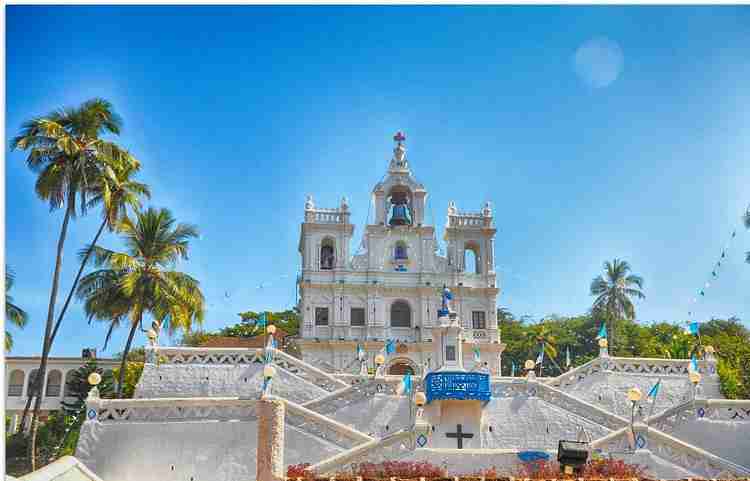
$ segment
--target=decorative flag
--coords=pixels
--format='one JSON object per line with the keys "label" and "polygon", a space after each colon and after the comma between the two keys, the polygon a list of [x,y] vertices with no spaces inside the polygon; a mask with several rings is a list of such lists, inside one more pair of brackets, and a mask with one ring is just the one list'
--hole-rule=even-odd
{"label": "decorative flag", "polygon": [[701,296],[705,296],[705,294],[704,290],[700,290],[699,293]]}
{"label": "decorative flag", "polygon": [[569,368],[571,364],[571,360],[570,356],[569,345],[566,349],[566,367],[568,367]]}
{"label": "decorative flag", "polygon": [[688,334],[697,335],[699,334],[699,324],[697,321],[693,321],[688,324],[688,327],[686,331]]}
{"label": "decorative flag", "polygon": [[536,364],[541,364],[543,363],[544,355],[544,347],[542,344],[541,349],[541,350],[536,360]]}
{"label": "decorative flag", "polygon": [[511,377],[514,377],[515,375],[516,367],[515,362],[512,361],[511,372]]}
{"label": "decorative flag", "polygon": [[646,397],[650,397],[655,399],[659,391],[661,382],[660,378],[652,387],[649,391]]}
{"label": "decorative flag", "polygon": [[395,347],[395,341],[391,339],[388,339],[386,343],[385,350],[386,354],[389,355],[395,352],[396,348]]}
{"label": "decorative flag", "polygon": [[474,362],[477,363],[481,362],[481,354],[478,342],[474,340],[473,354],[474,352]]}
{"label": "decorative flag", "polygon": [[266,314],[267,313],[263,312],[256,321],[256,326],[265,328],[267,324]]}
{"label": "decorative flag", "polygon": [[407,395],[411,393],[412,389],[412,382],[410,374],[405,374],[402,379],[401,383],[400,383],[398,391],[400,395]]}
{"label": "decorative flag", "polygon": [[596,339],[606,339],[607,337],[607,333],[606,324],[603,322],[598,333],[596,337]]}
{"label": "decorative flag", "polygon": [[695,371],[693,372],[698,372],[699,370],[697,362],[697,360],[694,354],[691,357],[690,370]]}
{"label": "decorative flag", "polygon": [[365,355],[364,349],[363,349],[362,345],[358,343],[357,346],[357,358],[360,362],[361,361],[364,359]]}

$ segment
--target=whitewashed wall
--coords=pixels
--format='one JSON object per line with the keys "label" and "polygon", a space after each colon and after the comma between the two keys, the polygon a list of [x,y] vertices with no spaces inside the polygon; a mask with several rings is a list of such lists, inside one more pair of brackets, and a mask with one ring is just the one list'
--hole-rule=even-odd
{"label": "whitewashed wall", "polygon": [[[230,365],[216,364],[146,364],[141,378],[136,389],[135,398],[191,397],[212,397],[235,396],[256,398],[260,393],[263,382],[262,370],[264,365],[255,363]],[[272,385],[272,393],[298,403],[302,403],[326,394],[325,390],[277,366],[277,372]]]}
{"label": "whitewashed wall", "polygon": [[676,426],[671,435],[743,466],[750,466],[750,422],[737,422],[703,419],[696,419],[687,423]]}
{"label": "whitewashed wall", "polygon": [[[90,422],[84,424],[75,456],[105,481],[225,481],[254,480],[256,475],[256,449],[257,423],[253,421],[207,421],[203,422],[129,423],[102,424]],[[285,432],[285,463],[292,464],[317,461],[340,452],[339,448],[288,425]]]}

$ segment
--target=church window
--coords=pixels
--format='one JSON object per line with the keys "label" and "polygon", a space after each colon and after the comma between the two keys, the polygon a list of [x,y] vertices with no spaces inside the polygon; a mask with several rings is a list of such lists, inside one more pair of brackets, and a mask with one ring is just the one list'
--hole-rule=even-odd
{"label": "church window", "polygon": [[411,327],[411,310],[407,302],[400,300],[394,302],[391,306],[391,327]]}
{"label": "church window", "polygon": [[365,308],[351,308],[350,321],[351,326],[365,326]]}
{"label": "church window", "polygon": [[392,189],[387,200],[390,205],[390,216],[388,224],[392,226],[407,225],[412,225],[411,194],[407,188],[399,186]]}
{"label": "church window", "polygon": [[454,346],[446,346],[445,351],[445,357],[446,361],[455,361],[456,359],[456,347]]}
{"label": "church window", "polygon": [[331,238],[327,238],[322,241],[320,252],[320,270],[332,270],[334,266],[335,262],[335,257],[334,242]]}
{"label": "church window", "polygon": [[407,260],[408,258],[407,246],[405,242],[401,241],[398,241],[395,246],[394,258],[397,260]]}
{"label": "church window", "polygon": [[315,326],[327,326],[329,323],[329,309],[326,307],[315,307]]}
{"label": "church window", "polygon": [[483,311],[472,311],[472,325],[473,329],[486,329],[486,313]]}
{"label": "church window", "polygon": [[464,271],[470,273],[481,274],[481,269],[479,252],[479,248],[474,242],[466,244],[464,251]]}

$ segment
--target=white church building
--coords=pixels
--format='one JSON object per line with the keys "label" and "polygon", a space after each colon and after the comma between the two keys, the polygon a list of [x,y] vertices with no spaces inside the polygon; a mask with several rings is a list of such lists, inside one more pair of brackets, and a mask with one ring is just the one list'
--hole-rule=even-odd
{"label": "white church building", "polygon": [[[500,375],[502,346],[497,327],[496,303],[499,292],[494,267],[494,241],[496,230],[489,202],[478,212],[459,212],[453,202],[448,205],[446,230],[443,237],[447,244],[447,256],[439,256],[436,228],[425,221],[428,191],[413,177],[406,154],[405,137],[400,131],[394,136],[395,146],[386,175],[372,190],[374,222],[365,226],[360,250],[353,255],[349,252],[355,227],[350,222],[350,208],[345,197],[337,208],[324,208],[316,206],[311,195],[306,201],[299,245],[302,263],[299,284],[300,299],[299,306],[303,323],[299,344],[306,361],[337,371],[356,372],[359,366],[356,360],[356,344],[361,343],[370,359],[374,357],[388,339],[397,340],[397,356],[390,359],[386,370],[389,374],[420,373],[435,363],[431,358],[431,329],[437,321],[443,287],[448,286],[453,291],[455,308],[464,325],[464,342],[477,342],[492,375]],[[471,357],[473,349],[463,349]]]}

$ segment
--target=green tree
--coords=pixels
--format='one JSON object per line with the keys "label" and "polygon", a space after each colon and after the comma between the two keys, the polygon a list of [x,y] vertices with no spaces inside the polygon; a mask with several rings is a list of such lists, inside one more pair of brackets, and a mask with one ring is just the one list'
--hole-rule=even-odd
{"label": "green tree", "polygon": [[615,325],[621,320],[635,320],[635,308],[632,299],[644,299],[643,288],[643,279],[639,276],[630,273],[631,269],[629,263],[615,258],[612,262],[606,261],[603,266],[605,273],[593,279],[590,286],[590,294],[596,297],[592,307],[592,313],[596,316],[603,316],[608,325],[608,340],[612,347]]}
{"label": "green tree", "polygon": [[125,247],[125,252],[117,252],[97,246],[94,247],[95,265],[101,268],[83,277],[77,291],[78,297],[85,300],[84,308],[90,319],[110,323],[109,333],[124,322],[129,324],[129,334],[124,350],[117,383],[117,395],[120,396],[126,370],[125,366],[135,333],[139,329],[146,331],[142,326],[145,314],[153,318],[153,325],[158,331],[165,327],[171,335],[178,331],[190,331],[194,324],[202,324],[205,300],[197,280],[185,273],[173,270],[178,259],[188,260],[189,240],[198,236],[198,228],[187,224],[175,224],[175,219],[168,210],[150,208],[145,211],[136,211],[135,219],[125,218],[117,222],[117,232],[121,234]]}
{"label": "green tree", "polygon": [[[133,398],[135,391],[135,389],[142,374],[144,367],[144,362],[140,361],[133,361],[129,360],[126,364],[125,371],[122,382],[121,397],[126,398]],[[113,374],[119,379],[121,366],[120,368],[114,368]]]}
{"label": "green tree", "polygon": [[[5,282],[5,290],[6,294],[5,301],[5,317],[8,322],[21,329],[25,327],[28,322],[28,314],[21,308],[14,304],[14,299],[8,294],[14,283],[14,273],[10,268],[6,267]],[[5,348],[6,352],[10,351],[13,346],[13,338],[10,332],[6,328],[5,337]]]}
{"label": "green tree", "polygon": [[87,397],[92,387],[89,383],[88,378],[91,373],[98,372],[101,376],[102,380],[97,387],[101,397],[106,398],[112,397],[114,390],[114,380],[112,371],[106,371],[97,364],[95,360],[90,360],[70,374],[70,379],[66,381],[65,392],[65,399],[61,402],[63,412],[67,415],[78,417],[78,422],[82,423],[84,419],[81,414]]}
{"label": "green tree", "polygon": [[[38,380],[32,388],[35,400],[32,418],[31,465],[36,470],[35,451],[38,413],[42,402],[41,383],[45,376],[49,354],[52,344],[51,340],[62,260],[62,254],[70,220],[79,213],[85,214],[91,187],[102,177],[115,178],[113,169],[125,165],[138,166],[138,161],[114,143],[103,140],[100,136],[106,134],[119,134],[122,122],[108,101],[101,99],[92,99],[75,108],[66,108],[52,112],[46,116],[33,119],[24,123],[18,135],[11,142],[12,149],[28,151],[27,164],[38,176],[35,187],[37,195],[43,200],[48,202],[51,210],[64,209],[64,216],[57,243],[56,257],[44,334]],[[78,198],[80,208],[75,207]],[[22,422],[26,418],[26,408]]]}

